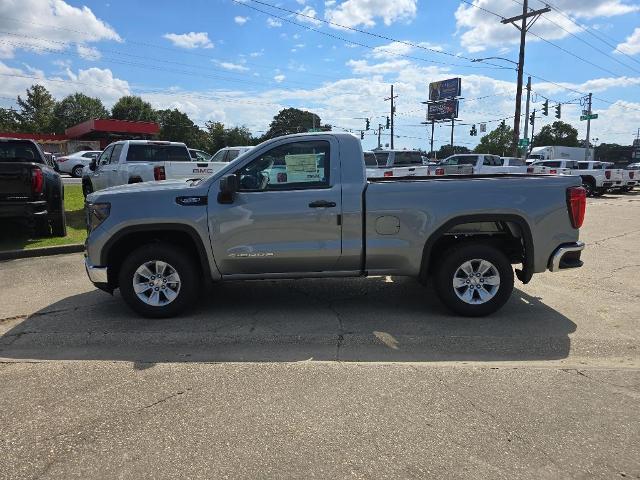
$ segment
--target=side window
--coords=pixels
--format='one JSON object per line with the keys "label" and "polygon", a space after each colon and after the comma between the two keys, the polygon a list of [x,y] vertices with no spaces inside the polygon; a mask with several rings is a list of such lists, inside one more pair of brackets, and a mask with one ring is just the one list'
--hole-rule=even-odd
{"label": "side window", "polygon": [[446,159],[442,162],[445,165],[458,165],[458,157],[453,156]]}
{"label": "side window", "polygon": [[323,188],[329,186],[330,159],[330,146],[328,141],[308,141],[288,143],[272,149],[257,158],[237,172],[240,182],[240,191],[289,190],[311,188]]}
{"label": "side window", "polygon": [[227,162],[230,162],[236,159],[239,155],[239,150],[229,150],[228,153],[228,155],[226,159]]}
{"label": "side window", "polygon": [[479,157],[475,155],[470,155],[472,156],[463,156],[459,157],[457,164],[460,165],[473,165],[475,166],[477,162]]}
{"label": "side window", "polygon": [[226,152],[226,150],[220,150],[212,157],[210,161],[215,162],[223,162]]}
{"label": "side window", "polygon": [[483,165],[486,166],[495,166],[495,162],[492,156],[485,156],[483,160]]}
{"label": "side window", "polygon": [[111,154],[114,148],[113,146],[108,146],[102,153],[98,159],[97,163],[100,167],[109,163]]}
{"label": "side window", "polygon": [[586,163],[582,163],[582,162],[578,164],[578,169],[583,170],[587,170],[588,168],[588,164]]}
{"label": "side window", "polygon": [[552,161],[548,162],[544,162],[544,166],[552,168],[559,168],[561,164],[561,162],[559,161]]}
{"label": "side window", "polygon": [[596,163],[593,165],[593,169],[603,169],[603,165],[600,163]]}
{"label": "side window", "polygon": [[120,156],[124,145],[122,144],[116,144],[114,148],[111,156],[110,163],[115,164],[119,163]]}

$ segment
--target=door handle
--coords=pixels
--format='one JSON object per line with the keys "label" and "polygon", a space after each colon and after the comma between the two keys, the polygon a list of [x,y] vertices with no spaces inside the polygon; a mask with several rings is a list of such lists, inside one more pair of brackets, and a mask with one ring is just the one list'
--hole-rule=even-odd
{"label": "door handle", "polygon": [[319,200],[309,203],[309,207],[312,208],[329,208],[336,207],[336,203],[324,200]]}
{"label": "door handle", "polygon": [[204,168],[204,167],[208,167],[208,163],[197,163],[197,167]]}
{"label": "door handle", "polygon": [[415,168],[409,168],[408,171],[412,171],[411,172],[415,171]]}

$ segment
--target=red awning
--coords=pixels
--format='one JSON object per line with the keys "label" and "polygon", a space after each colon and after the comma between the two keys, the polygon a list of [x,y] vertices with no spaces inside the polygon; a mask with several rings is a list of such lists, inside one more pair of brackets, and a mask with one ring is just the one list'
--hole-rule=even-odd
{"label": "red awning", "polygon": [[160,125],[154,122],[129,121],[106,119],[93,119],[66,129],[65,134],[71,138],[79,138],[90,133],[125,133],[139,135],[155,135],[159,133],[160,129]]}

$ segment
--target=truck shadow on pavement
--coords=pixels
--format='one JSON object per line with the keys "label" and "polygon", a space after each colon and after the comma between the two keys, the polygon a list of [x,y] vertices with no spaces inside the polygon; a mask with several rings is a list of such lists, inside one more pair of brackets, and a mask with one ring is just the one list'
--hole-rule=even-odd
{"label": "truck shadow on pavement", "polygon": [[115,299],[97,290],[66,298],[4,328],[5,333],[0,339],[0,357],[13,359],[56,360],[100,360],[131,361],[140,366],[148,363],[197,361],[204,362],[272,362],[313,360],[326,361],[497,361],[554,360],[567,358],[570,348],[569,334],[577,328],[571,320],[518,289],[504,308],[492,316],[481,318],[455,317],[440,304],[431,290],[408,278],[377,277],[368,279],[266,281],[217,284],[205,296],[205,300],[180,318],[157,320],[142,319],[129,311],[116,291]]}

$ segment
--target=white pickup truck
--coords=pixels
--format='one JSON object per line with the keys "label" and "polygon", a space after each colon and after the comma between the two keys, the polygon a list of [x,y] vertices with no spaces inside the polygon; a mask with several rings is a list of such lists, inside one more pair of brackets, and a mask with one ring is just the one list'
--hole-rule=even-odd
{"label": "white pickup truck", "polygon": [[528,173],[541,174],[563,174],[580,176],[582,179],[583,187],[586,189],[588,196],[599,196],[603,194],[608,190],[614,188],[621,188],[623,181],[623,174],[621,169],[610,168],[613,164],[596,161],[581,161],[556,159],[534,162],[528,168]]}
{"label": "white pickup truck", "polygon": [[421,151],[399,150],[384,150],[386,151],[365,152],[365,161],[367,178],[396,177],[429,176],[429,168],[424,163],[423,155]]}
{"label": "white pickup truck", "polygon": [[559,174],[571,175],[573,170],[579,170],[579,162],[574,160],[553,159],[551,160],[536,161],[527,166],[527,173],[541,174],[561,175]]}
{"label": "white pickup truck", "polygon": [[184,143],[161,141],[139,140],[126,140],[112,143],[83,171],[82,187],[85,197],[92,192],[119,185],[151,181],[171,179],[194,179],[207,177],[215,172],[211,162],[193,161],[188,149]]}
{"label": "white pickup truck", "polygon": [[[527,173],[526,167],[522,161],[516,166],[511,164],[509,160],[506,161],[502,158],[496,155],[484,154],[455,154],[441,161],[439,165],[445,167],[447,174],[459,173],[463,173],[479,175],[490,174],[509,173]],[[472,172],[453,172],[450,168],[462,165],[470,166],[473,170]]]}

